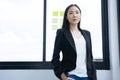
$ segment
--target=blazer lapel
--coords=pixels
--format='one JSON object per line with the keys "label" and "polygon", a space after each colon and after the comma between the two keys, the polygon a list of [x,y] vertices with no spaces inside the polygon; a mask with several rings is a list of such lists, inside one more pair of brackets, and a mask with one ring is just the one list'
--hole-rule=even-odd
{"label": "blazer lapel", "polygon": [[64,29],[63,31],[65,36],[69,42],[71,46],[72,46],[75,51],[76,51],[75,45],[71,32],[68,30]]}
{"label": "blazer lapel", "polygon": [[[67,39],[72,47],[73,47],[73,48],[76,52],[76,49],[73,37],[70,31],[65,29],[63,29],[64,34]],[[85,39],[86,43],[86,49],[88,46],[89,42],[88,39],[89,41],[88,36],[86,33],[87,32],[81,29],[80,30],[82,34]]]}

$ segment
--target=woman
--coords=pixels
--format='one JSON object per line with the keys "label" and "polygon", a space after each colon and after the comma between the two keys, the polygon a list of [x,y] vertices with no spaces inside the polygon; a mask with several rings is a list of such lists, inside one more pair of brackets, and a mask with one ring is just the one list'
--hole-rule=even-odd
{"label": "woman", "polygon": [[[91,41],[90,32],[83,30],[80,28],[81,12],[80,8],[75,4],[72,4],[68,6],[65,11],[64,18],[63,22],[62,29],[58,29],[55,41],[53,56],[52,61],[51,61],[54,67],[54,71],[56,76],[61,79],[64,80],[97,80],[96,76],[96,72],[93,61],[92,52],[92,46]],[[60,51],[62,51],[62,53],[63,57],[61,61],[59,60],[60,56]]]}

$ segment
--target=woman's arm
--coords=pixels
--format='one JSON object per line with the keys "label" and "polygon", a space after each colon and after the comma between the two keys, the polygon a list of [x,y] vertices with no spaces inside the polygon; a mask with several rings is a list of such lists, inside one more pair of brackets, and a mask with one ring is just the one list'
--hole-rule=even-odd
{"label": "woman's arm", "polygon": [[59,59],[60,57],[61,44],[62,32],[60,28],[59,30],[57,30],[56,36],[55,40],[54,47],[53,55],[51,63],[53,64],[54,71],[55,75],[59,78],[61,78],[61,74],[64,72],[62,68],[61,63]]}

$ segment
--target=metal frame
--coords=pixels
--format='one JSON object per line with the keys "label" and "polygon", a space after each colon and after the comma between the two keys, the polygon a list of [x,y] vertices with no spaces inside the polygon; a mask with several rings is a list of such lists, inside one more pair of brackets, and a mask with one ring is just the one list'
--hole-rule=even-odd
{"label": "metal frame", "polygon": [[120,60],[120,6],[119,8],[120,4],[120,1],[118,0],[117,1],[117,9],[118,21],[118,32],[119,44],[119,62]]}

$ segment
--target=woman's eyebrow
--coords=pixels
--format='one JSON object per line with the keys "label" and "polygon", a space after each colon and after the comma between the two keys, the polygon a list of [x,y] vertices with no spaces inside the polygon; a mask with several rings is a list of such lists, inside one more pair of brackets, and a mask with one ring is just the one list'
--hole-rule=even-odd
{"label": "woman's eyebrow", "polygon": [[75,12],[71,10],[69,11],[67,12]]}
{"label": "woman's eyebrow", "polygon": [[80,10],[70,10],[67,12],[75,12]]}

